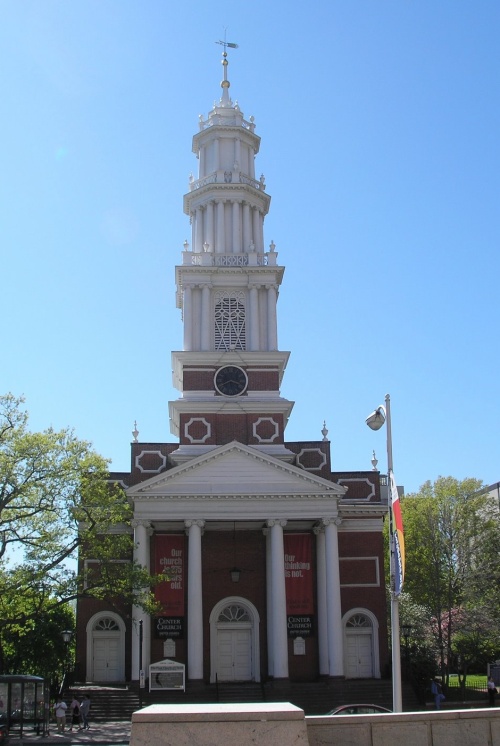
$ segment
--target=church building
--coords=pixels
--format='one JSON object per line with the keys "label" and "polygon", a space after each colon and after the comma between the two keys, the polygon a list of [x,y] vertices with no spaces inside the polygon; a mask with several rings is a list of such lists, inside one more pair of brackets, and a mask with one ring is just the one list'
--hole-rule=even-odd
{"label": "church building", "polygon": [[139,442],[136,430],[131,447],[131,472],[110,475],[123,486],[134,510],[135,559],[153,572],[166,572],[168,579],[156,590],[162,611],[152,618],[137,607],[126,609],[97,599],[81,599],[77,611],[77,680],[91,682],[138,682],[141,667],[147,680],[150,665],[167,659],[184,665],[187,683],[290,681],[313,682],[323,678],[379,678],[388,662],[387,623],[382,528],[387,509],[378,471],[333,472],[326,427],[319,441],[287,442],[286,427],[294,404],[279,393],[290,353],[278,346],[278,301],[284,270],[273,242],[266,246],[263,224],[271,203],[264,178],[255,176],[260,143],[253,116],[247,119],[230,95],[227,54],[224,47],[222,94],[206,118],[200,117],[192,148],[198,162],[198,178],[191,177],[183,205],[192,227],[191,245],[186,241],[175,273],[177,307],[182,311],[183,350],[172,352],[173,382],[180,395],[168,405],[173,442]]}

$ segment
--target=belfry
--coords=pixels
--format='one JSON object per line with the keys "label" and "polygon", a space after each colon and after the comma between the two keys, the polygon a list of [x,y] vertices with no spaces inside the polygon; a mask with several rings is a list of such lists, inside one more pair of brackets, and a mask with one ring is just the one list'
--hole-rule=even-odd
{"label": "belfry", "polygon": [[227,52],[224,45],[222,95],[205,119],[200,116],[192,148],[198,162],[198,177],[191,176],[182,204],[193,229],[175,269],[177,307],[182,311],[183,349],[172,352],[173,383],[180,396],[169,404],[170,425],[175,441],[161,443],[139,442],[136,431],[131,446],[131,472],[110,475],[122,484],[134,509],[135,560],[153,572],[166,572],[169,579],[156,590],[161,611],[151,618],[138,607],[121,609],[104,601],[84,599],[78,605],[78,680],[90,682],[139,682],[141,665],[147,680],[150,665],[166,660],[185,665],[187,687],[195,683],[209,687],[216,682],[313,682],[323,678],[379,678],[388,658],[382,526],[387,509],[378,471],[333,472],[326,426],[319,441],[287,442],[285,432],[294,403],[279,395],[290,353],[278,348],[278,298],[285,271],[275,244],[264,237],[264,225],[271,201],[264,178],[255,168],[260,145],[253,116],[247,119],[230,94]]}

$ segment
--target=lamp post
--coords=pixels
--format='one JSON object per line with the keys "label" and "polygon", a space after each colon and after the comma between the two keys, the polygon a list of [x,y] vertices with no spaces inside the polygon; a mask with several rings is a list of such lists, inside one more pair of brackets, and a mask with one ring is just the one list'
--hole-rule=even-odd
{"label": "lamp post", "polygon": [[60,695],[62,695],[66,681],[66,676],[69,670],[68,659],[69,644],[72,638],[73,634],[72,630],[62,630],[61,634],[65,647],[64,653],[63,672],[63,677],[61,686],[60,691]]}
{"label": "lamp post", "polygon": [[367,417],[366,424],[374,431],[379,430],[386,422],[387,446],[388,486],[389,493],[388,500],[390,535],[389,543],[390,547],[390,587],[391,609],[391,632],[392,668],[393,712],[402,712],[401,664],[400,645],[399,600],[395,586],[395,556],[392,507],[391,500],[391,478],[393,474],[392,445],[391,415],[390,410],[390,397],[387,393],[385,400],[385,407],[381,405]]}
{"label": "lamp post", "polygon": [[409,651],[410,652],[409,644],[409,640],[413,627],[409,624],[401,624],[401,631],[404,641],[405,651],[405,675],[408,679],[410,675],[409,665],[410,659]]}

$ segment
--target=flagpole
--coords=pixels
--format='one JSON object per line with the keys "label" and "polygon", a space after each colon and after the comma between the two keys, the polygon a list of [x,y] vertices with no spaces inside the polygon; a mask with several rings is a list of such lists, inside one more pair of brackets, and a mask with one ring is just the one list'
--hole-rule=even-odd
{"label": "flagpole", "polygon": [[388,476],[388,493],[389,529],[390,573],[391,641],[392,657],[392,678],[393,712],[402,712],[401,658],[400,649],[399,598],[395,591],[395,563],[394,534],[391,481],[393,477],[392,436],[390,401],[390,396],[388,393],[385,398],[386,420]]}

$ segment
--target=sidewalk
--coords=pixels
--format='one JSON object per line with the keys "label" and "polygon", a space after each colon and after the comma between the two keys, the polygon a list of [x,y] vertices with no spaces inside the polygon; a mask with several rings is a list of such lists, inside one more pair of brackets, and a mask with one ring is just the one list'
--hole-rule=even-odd
{"label": "sidewalk", "polygon": [[103,746],[110,744],[117,746],[127,746],[130,740],[131,722],[129,721],[104,723],[104,722],[90,723],[90,730],[70,731],[66,730],[63,734],[57,734],[57,728],[55,723],[51,723],[50,735],[43,736],[39,736],[28,730],[24,730],[22,740],[15,734],[11,735],[8,742],[9,746],[23,746],[37,743],[42,744],[99,744]]}

